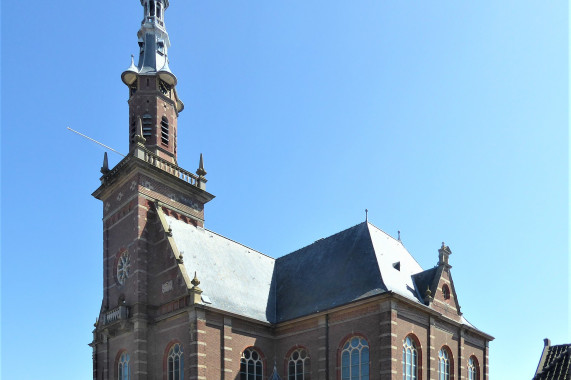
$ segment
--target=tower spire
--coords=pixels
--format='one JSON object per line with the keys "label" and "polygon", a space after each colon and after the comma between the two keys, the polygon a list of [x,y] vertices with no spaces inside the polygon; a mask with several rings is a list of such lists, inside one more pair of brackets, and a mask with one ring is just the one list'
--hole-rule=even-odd
{"label": "tower spire", "polygon": [[[171,46],[165,23],[165,12],[169,5],[169,0],[140,0],[143,7],[144,16],[137,34],[139,49],[138,62],[135,66],[134,57],[131,58],[131,65],[121,74],[121,79],[129,88],[130,123],[129,134],[130,152],[134,149],[136,144],[142,142],[146,148],[155,154],[176,164],[177,150],[177,123],[178,113],[182,111],[184,106],[176,91],[177,79],[169,67],[168,50]],[[142,132],[140,134],[139,119],[142,120]]]}
{"label": "tower spire", "polygon": [[138,41],[140,49],[138,68],[140,73],[157,73],[165,64],[170,46],[170,41],[166,28],[164,14],[169,5],[168,0],[141,0],[144,10],[144,17],[141,23],[141,27],[138,33]]}

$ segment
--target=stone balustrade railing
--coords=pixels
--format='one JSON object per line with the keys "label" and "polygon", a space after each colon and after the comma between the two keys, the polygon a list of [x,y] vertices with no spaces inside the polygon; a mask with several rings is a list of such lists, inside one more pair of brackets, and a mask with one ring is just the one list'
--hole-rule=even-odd
{"label": "stone balustrade railing", "polygon": [[[143,159],[147,162],[154,166],[175,176],[194,186],[198,186],[199,177],[194,174],[183,169],[175,164],[168,161],[148,151],[145,151]],[[200,181],[206,182],[205,178]]]}
{"label": "stone balustrade railing", "polygon": [[127,306],[122,305],[120,306],[115,308],[111,310],[110,310],[103,315],[103,325],[107,325],[120,320],[126,320],[128,317],[129,311]]}

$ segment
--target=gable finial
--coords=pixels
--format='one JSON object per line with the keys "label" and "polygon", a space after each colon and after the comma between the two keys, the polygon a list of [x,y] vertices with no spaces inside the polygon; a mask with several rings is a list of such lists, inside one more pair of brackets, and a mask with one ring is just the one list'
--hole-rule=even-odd
{"label": "gable finial", "polygon": [[427,285],[427,290],[425,292],[424,298],[425,304],[429,305],[432,300],[433,300],[432,295],[432,293],[430,289],[429,285]]}
{"label": "gable finial", "polygon": [[201,283],[200,282],[197,277],[196,271],[193,279],[190,283],[194,286],[189,290],[191,294],[191,303],[193,304],[197,304],[202,302],[202,300],[201,295],[203,291],[197,286]]}
{"label": "gable finial", "polygon": [[107,152],[104,152],[104,155],[103,164],[100,171],[101,171],[101,173],[105,175],[105,174],[109,172],[108,159],[108,157]]}
{"label": "gable finial", "polygon": [[365,209],[366,218],[365,221],[368,222],[368,209]]}
{"label": "gable finial", "polygon": [[398,240],[400,243],[401,239],[401,234],[400,230],[397,231],[398,235]]}
{"label": "gable finial", "polygon": [[452,253],[449,247],[444,244],[446,243],[442,242],[441,248],[438,250],[439,254],[439,258],[438,265],[443,265],[449,268],[451,267],[449,264],[449,257]]}
{"label": "gable finial", "polygon": [[195,271],[194,277],[192,281],[191,280],[191,284],[193,284],[193,289],[196,289],[201,290],[198,287],[198,286],[200,283],[200,282],[197,277],[197,272]]}

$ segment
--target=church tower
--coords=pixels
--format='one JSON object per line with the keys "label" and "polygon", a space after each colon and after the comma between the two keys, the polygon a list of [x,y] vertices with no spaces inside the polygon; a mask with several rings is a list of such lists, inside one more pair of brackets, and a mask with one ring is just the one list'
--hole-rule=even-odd
{"label": "church tower", "polygon": [[128,86],[129,124],[126,128],[129,140],[129,153],[114,168],[109,168],[106,153],[103,161],[101,185],[92,195],[103,202],[103,299],[92,342],[95,379],[152,379],[149,354],[156,342],[151,333],[155,313],[161,304],[187,296],[186,289],[191,280],[180,268],[183,252],[174,252],[168,249],[169,227],[160,216],[168,215],[200,229],[204,224],[204,204],[215,197],[206,191],[206,182],[202,154],[195,174],[177,166],[177,119],[184,106],[176,91],[177,79],[169,68],[168,51],[170,44],[165,22],[165,12],[169,5],[169,0],[141,0],[144,17],[137,35],[140,52],[137,66],[132,58],[130,67],[122,73],[121,79]]}
{"label": "church tower", "polygon": [[129,87],[129,114],[130,126],[129,130],[130,152],[136,147],[136,136],[138,124],[142,125],[142,136],[145,140],[144,145],[155,154],[176,164],[177,148],[177,121],[178,113],[182,111],[184,106],[176,91],[177,78],[171,71],[168,64],[168,51],[170,44],[164,18],[165,12],[169,5],[169,0],[141,0],[144,12],[140,30],[137,35],[140,52],[138,64],[136,67],[133,59],[130,67],[122,74],[121,79]]}

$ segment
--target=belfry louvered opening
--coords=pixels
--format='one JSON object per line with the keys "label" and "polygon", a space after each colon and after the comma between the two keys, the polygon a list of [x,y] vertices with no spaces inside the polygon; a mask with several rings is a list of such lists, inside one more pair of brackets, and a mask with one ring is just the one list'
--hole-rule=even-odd
{"label": "belfry louvered opening", "polygon": [[148,114],[144,114],[142,118],[143,137],[148,138],[152,137],[152,128],[153,130],[152,121],[152,116]]}
{"label": "belfry louvered opening", "polygon": [[163,115],[161,122],[161,140],[163,144],[168,145],[169,139],[169,126],[168,119],[164,116]]}

